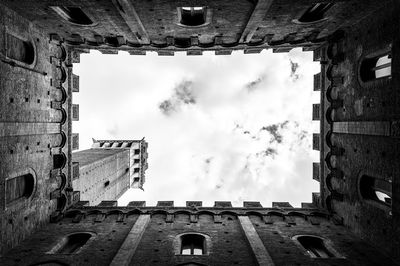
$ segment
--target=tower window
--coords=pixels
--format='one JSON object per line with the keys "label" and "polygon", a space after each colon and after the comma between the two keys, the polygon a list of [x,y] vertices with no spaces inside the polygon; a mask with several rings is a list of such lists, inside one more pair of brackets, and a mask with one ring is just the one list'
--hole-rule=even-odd
{"label": "tower window", "polygon": [[201,255],[205,254],[205,237],[201,235],[197,234],[186,234],[181,236],[181,254],[184,255]]}
{"label": "tower window", "polygon": [[189,26],[199,26],[205,24],[206,20],[206,14],[207,8],[205,7],[181,7],[180,10],[180,22],[182,25]]}
{"label": "tower window", "polygon": [[35,56],[35,51],[33,46],[31,42],[25,41],[10,34],[6,34],[6,51],[7,57],[18,61],[26,64],[30,65],[34,62]]}
{"label": "tower window", "polygon": [[64,154],[62,152],[61,154],[57,154],[53,155],[53,168],[56,169],[63,168],[65,166],[66,162],[66,158]]}
{"label": "tower window", "polygon": [[333,253],[328,250],[324,243],[323,239],[313,236],[300,236],[296,238],[298,239],[297,240],[303,247],[311,257],[316,258],[326,258],[335,257]]}
{"label": "tower window", "polygon": [[391,76],[391,56],[389,53],[384,55],[370,58],[366,58],[362,61],[360,69],[360,74],[361,80],[365,82],[373,80],[379,78],[387,77]]}
{"label": "tower window", "polygon": [[55,6],[54,6],[52,7],[51,7],[54,11],[64,19],[72,23],[80,25],[89,25],[93,24],[92,20],[78,7]]}
{"label": "tower window", "polygon": [[325,18],[325,14],[333,5],[333,3],[318,3],[313,5],[299,18],[298,22],[307,23],[319,21]]}
{"label": "tower window", "polygon": [[110,181],[106,181],[104,184],[104,187],[108,187],[110,183]]}
{"label": "tower window", "polygon": [[134,164],[136,164],[140,163],[140,159],[134,159]]}
{"label": "tower window", "polygon": [[134,173],[139,173],[140,169],[141,168],[134,168]]}
{"label": "tower window", "polygon": [[135,155],[139,155],[140,154],[140,150],[139,149],[135,149],[134,153]]}
{"label": "tower window", "polygon": [[61,243],[56,246],[54,251],[50,253],[61,254],[74,254],[78,252],[87,242],[92,236],[90,233],[74,233],[64,238],[61,242]]}
{"label": "tower window", "polygon": [[134,182],[139,182],[140,180],[140,178],[139,177],[135,177],[134,180]]}
{"label": "tower window", "polygon": [[34,178],[32,174],[26,174],[24,175],[18,176],[14,178],[8,179],[6,181],[6,194],[5,196],[6,200],[6,204],[9,204],[19,199],[24,198],[28,198],[32,195],[34,188]]}
{"label": "tower window", "polygon": [[372,200],[379,203],[387,206],[391,206],[392,202],[392,197],[391,199],[392,191],[392,185],[388,181],[371,177],[371,176],[364,175],[361,177],[360,184],[360,188],[361,196],[365,199]]}

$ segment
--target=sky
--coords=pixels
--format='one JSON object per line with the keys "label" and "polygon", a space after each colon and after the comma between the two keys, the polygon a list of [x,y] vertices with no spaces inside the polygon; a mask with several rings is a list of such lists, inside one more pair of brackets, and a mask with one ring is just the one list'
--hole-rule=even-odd
{"label": "sky", "polygon": [[265,207],[270,207],[273,201],[288,201],[295,207],[300,207],[301,202],[311,202],[311,193],[319,190],[319,184],[312,179],[312,161],[318,161],[318,152],[312,150],[312,132],[319,132],[319,122],[312,121],[312,103],[319,103],[319,94],[313,91],[313,75],[320,71],[319,63],[312,61],[312,53],[295,49],[290,52],[273,54],[271,50],[265,50],[258,54],[245,54],[241,51],[234,52],[229,56],[221,55],[215,56],[213,52],[206,52],[201,56],[188,56],[182,52],[170,57],[161,56],[149,51],[146,56],[134,56],[122,51],[117,55],[103,55],[97,51],[92,51],[88,54],[81,54],[81,62],[74,65],[73,72],[80,76],[80,92],[73,95],[73,102],[80,105],[80,121],[73,122],[73,132],[79,133],[80,150],[90,148],[93,139],[146,139],[149,144],[148,151],[149,156],[144,191],[130,188],[118,201],[118,206],[125,206],[129,201],[144,200],[148,206],[154,206],[158,200],[174,200],[176,206],[184,206],[187,200],[203,200],[203,206],[212,206],[215,201],[231,201],[234,207],[241,207],[244,201],[259,201]]}

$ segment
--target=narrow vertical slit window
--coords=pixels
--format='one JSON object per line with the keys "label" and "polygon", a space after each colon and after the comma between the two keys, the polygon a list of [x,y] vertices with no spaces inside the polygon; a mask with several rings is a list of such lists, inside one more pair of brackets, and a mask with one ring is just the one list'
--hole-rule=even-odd
{"label": "narrow vertical slit window", "polygon": [[333,5],[333,3],[318,3],[313,5],[299,18],[298,22],[307,23],[319,21],[325,18],[325,14]]}

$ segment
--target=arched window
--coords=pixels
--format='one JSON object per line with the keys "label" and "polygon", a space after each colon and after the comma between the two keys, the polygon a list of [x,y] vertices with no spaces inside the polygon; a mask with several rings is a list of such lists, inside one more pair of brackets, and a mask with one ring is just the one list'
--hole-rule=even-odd
{"label": "arched window", "polygon": [[35,182],[34,178],[32,174],[29,173],[27,174],[22,175],[9,179],[6,180],[6,205],[11,203],[19,199],[24,198],[29,198],[32,194],[34,190],[34,186]]}
{"label": "arched window", "polygon": [[206,23],[206,16],[207,8],[205,7],[182,7],[179,9],[180,17],[180,24],[187,26],[198,26],[202,25]]}
{"label": "arched window", "polygon": [[89,233],[85,233],[79,232],[81,233],[75,233],[67,236],[63,238],[63,240],[53,248],[50,252],[50,254],[74,254],[78,252],[88,241],[92,236],[93,235]]}
{"label": "arched window", "polygon": [[310,236],[306,235],[307,236],[301,236],[295,237],[295,238],[307,252],[311,257],[316,258],[327,258],[336,257],[332,251],[328,249],[324,242],[322,238],[314,236]]}
{"label": "arched window", "polygon": [[51,7],[54,11],[64,19],[72,23],[80,25],[89,25],[93,24],[93,21],[78,7],[55,6],[54,6],[52,7]]}
{"label": "arched window", "polygon": [[367,175],[362,175],[360,182],[360,190],[361,196],[365,199],[374,201],[387,206],[391,206],[392,202],[392,184],[387,181],[382,179],[378,179]]}
{"label": "arched window", "polygon": [[66,158],[64,154],[62,152],[61,154],[57,154],[53,155],[53,169],[57,169],[62,168],[65,166],[66,162]]}
{"label": "arched window", "polygon": [[325,18],[325,14],[333,5],[333,3],[319,3],[312,5],[298,20],[299,22],[304,23],[309,23],[319,21]]}
{"label": "arched window", "polygon": [[181,236],[181,254],[184,255],[201,255],[205,254],[205,237],[199,234],[186,234]]}
{"label": "arched window", "polygon": [[34,47],[32,43],[28,41],[25,41],[10,34],[6,34],[6,53],[7,57],[29,65],[33,64],[33,63],[35,59],[35,51]]}
{"label": "arched window", "polygon": [[383,55],[372,57],[366,57],[362,62],[360,68],[360,77],[363,82],[365,82],[373,80],[379,78],[387,77],[391,76],[391,55],[392,54],[388,53]]}

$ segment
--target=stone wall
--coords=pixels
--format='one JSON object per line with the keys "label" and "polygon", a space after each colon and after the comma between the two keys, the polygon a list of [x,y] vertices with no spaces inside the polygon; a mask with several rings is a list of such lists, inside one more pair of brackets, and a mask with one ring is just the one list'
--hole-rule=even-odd
{"label": "stone wall", "polygon": [[[47,35],[24,18],[7,8],[0,6],[0,127],[0,215],[1,219],[0,248],[1,253],[16,245],[42,225],[48,222],[52,213],[57,210],[62,211],[72,203],[72,193],[66,192],[65,188],[71,186],[70,179],[70,156],[69,133],[70,125],[67,120],[67,115],[69,111],[68,92],[68,76],[65,47],[59,43],[49,42]],[[12,196],[13,192],[12,183],[17,184],[20,194]],[[30,180],[22,178],[17,181],[16,177],[28,175]]]}
{"label": "stone wall", "polygon": [[[195,207],[189,202],[187,207],[173,207],[173,202],[159,202],[160,207],[143,207],[144,202],[131,202],[130,207],[77,207],[68,211],[63,219],[38,232],[20,246],[10,251],[0,262],[9,265],[31,265],[35,263],[52,261],[72,265],[179,265],[183,263],[198,263],[202,265],[368,265],[396,265],[389,258],[384,256],[347,229],[326,212],[313,208],[304,209],[298,208],[264,208],[259,204],[246,204],[244,208],[222,207],[217,201],[214,207],[201,207],[201,202]],[[336,255],[331,258],[312,258],[294,238],[299,235],[311,235],[319,237],[325,240]],[[73,232],[88,232],[93,235],[80,250],[73,254],[50,254],[62,239]],[[183,233],[198,233],[207,237],[204,255],[180,255],[179,238]],[[124,243],[130,243],[129,249],[124,248]],[[113,264],[117,257],[119,264]]]}

